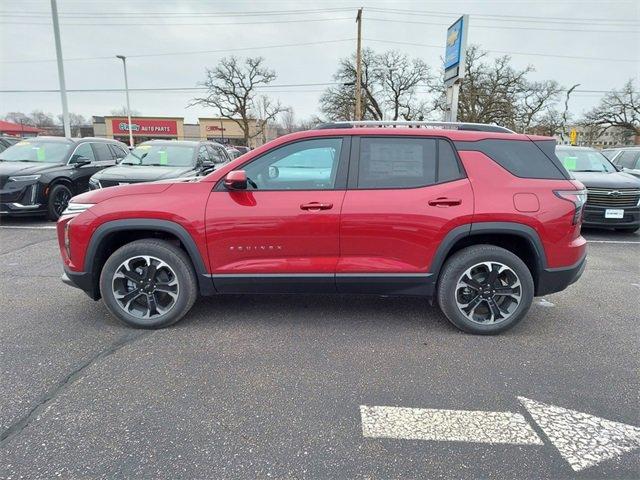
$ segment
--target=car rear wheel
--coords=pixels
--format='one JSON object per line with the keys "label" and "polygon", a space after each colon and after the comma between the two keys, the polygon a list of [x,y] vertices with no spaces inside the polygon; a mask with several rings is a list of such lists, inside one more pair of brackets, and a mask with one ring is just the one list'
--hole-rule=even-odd
{"label": "car rear wheel", "polygon": [[477,245],[461,250],[448,259],[443,268],[439,282],[437,296],[440,307],[450,321],[463,331],[476,334],[494,334],[499,333],[517,324],[527,313],[533,300],[534,286],[532,277],[528,268],[520,258],[508,250],[491,245]]}
{"label": "car rear wheel", "polygon": [[197,295],[197,279],[191,263],[184,251],[168,242],[154,239],[145,239],[132,242],[116,250],[106,261],[100,276],[100,289],[103,300],[112,314],[127,325],[138,328],[160,328],[168,326],[183,318],[195,302]]}
{"label": "car rear wheel", "polygon": [[53,221],[56,221],[67,207],[68,204],[73,195],[70,189],[64,185],[55,185],[50,190],[48,198],[48,209],[47,207],[48,218]]}

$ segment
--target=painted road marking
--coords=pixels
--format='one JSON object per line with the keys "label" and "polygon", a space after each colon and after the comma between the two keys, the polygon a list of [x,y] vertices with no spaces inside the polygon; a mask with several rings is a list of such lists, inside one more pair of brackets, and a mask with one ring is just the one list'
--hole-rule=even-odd
{"label": "painted road marking", "polygon": [[624,241],[604,240],[587,240],[587,243],[601,243],[622,244],[636,244],[640,245],[640,242],[636,241]]}
{"label": "painted road marking", "polygon": [[517,397],[551,442],[576,472],[588,468],[608,459],[614,458],[632,450],[640,447],[640,428],[608,420],[584,413],[538,402],[522,397]]}
{"label": "painted road marking", "polygon": [[[499,412],[372,406],[361,405],[360,410],[363,436],[370,438],[384,438],[435,441],[470,442],[493,444],[545,445],[523,415],[510,412]],[[550,442],[576,472],[596,465],[605,460],[614,458],[640,447],[640,428],[601,418],[588,414],[542,403],[522,397],[517,397]]]}
{"label": "painted road marking", "polygon": [[521,414],[507,412],[497,412],[431,409],[376,406],[360,406],[363,436],[368,437],[420,440],[472,442],[500,444],[543,445],[542,441]]}
{"label": "painted road marking", "polygon": [[2,229],[56,229],[56,225],[46,226],[12,226],[0,225],[1,230]]}

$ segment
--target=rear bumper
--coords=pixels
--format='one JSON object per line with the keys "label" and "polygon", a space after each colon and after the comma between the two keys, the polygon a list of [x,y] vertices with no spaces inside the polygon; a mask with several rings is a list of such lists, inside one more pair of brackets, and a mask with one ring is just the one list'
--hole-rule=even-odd
{"label": "rear bumper", "polygon": [[577,263],[570,267],[552,268],[543,269],[540,273],[535,296],[541,296],[546,295],[564,290],[570,285],[576,282],[581,276],[586,266],[586,251],[582,258]]}
{"label": "rear bumper", "polygon": [[624,212],[623,218],[617,219],[605,218],[605,207],[586,205],[583,214],[583,226],[605,227],[609,227],[613,228],[618,227],[632,227],[640,225],[640,207],[631,207],[621,208]]}
{"label": "rear bumper", "polygon": [[73,272],[65,268],[61,278],[62,282],[70,286],[83,290],[88,296],[94,300],[98,300],[100,298],[100,294],[96,284],[93,280],[92,274],[85,272]]}

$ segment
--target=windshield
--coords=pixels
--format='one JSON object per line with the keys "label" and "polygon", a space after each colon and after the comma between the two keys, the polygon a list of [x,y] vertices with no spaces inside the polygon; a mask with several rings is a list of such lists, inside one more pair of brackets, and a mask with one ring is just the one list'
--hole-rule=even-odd
{"label": "windshield", "polygon": [[121,163],[123,165],[142,165],[155,166],[186,167],[194,165],[194,146],[184,145],[146,145],[142,144],[137,147],[126,156]]}
{"label": "windshield", "polygon": [[23,140],[9,147],[0,154],[0,160],[5,161],[39,162],[44,163],[65,163],[67,154],[72,146],[68,143],[56,141],[38,140]]}
{"label": "windshield", "polygon": [[616,172],[615,167],[610,163],[606,157],[596,150],[578,150],[557,148],[556,154],[568,171],[575,172]]}

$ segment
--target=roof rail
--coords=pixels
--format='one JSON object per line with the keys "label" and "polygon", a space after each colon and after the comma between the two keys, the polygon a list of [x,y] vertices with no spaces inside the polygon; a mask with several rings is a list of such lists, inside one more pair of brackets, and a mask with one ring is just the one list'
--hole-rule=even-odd
{"label": "roof rail", "polygon": [[369,120],[367,121],[344,121],[329,123],[325,123],[318,126],[317,129],[328,129],[351,128],[364,127],[377,128],[388,127],[427,128],[433,128],[488,132],[511,133],[516,133],[505,127],[494,125],[478,123],[456,122],[413,121],[383,121]]}

